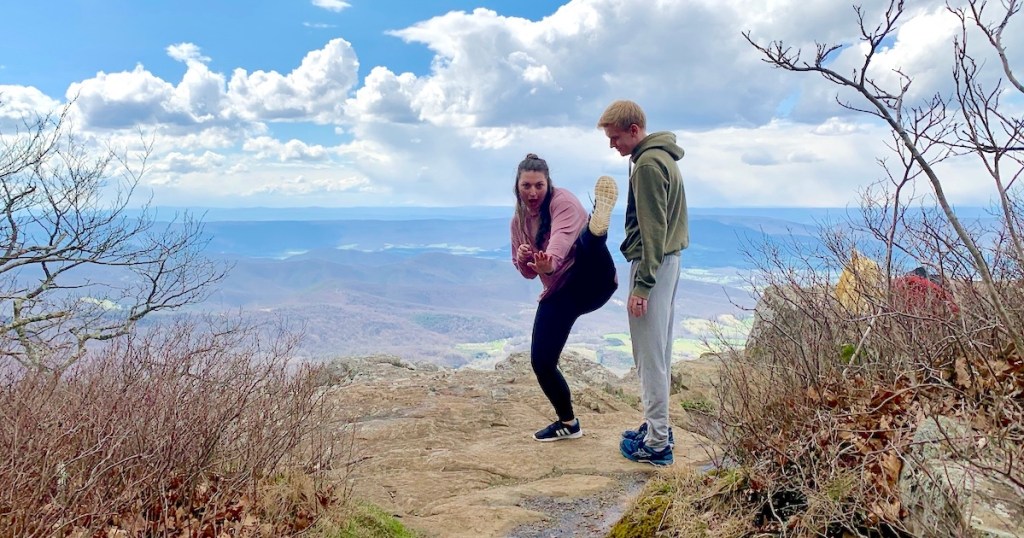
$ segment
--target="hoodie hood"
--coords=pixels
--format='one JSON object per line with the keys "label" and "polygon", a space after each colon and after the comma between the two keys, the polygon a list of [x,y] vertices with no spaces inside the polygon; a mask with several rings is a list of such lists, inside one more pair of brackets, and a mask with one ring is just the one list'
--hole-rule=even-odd
{"label": "hoodie hood", "polygon": [[661,131],[650,134],[640,141],[634,149],[631,156],[631,160],[635,163],[642,153],[650,149],[657,148],[664,150],[667,153],[676,161],[680,160],[684,154],[684,150],[676,142],[676,134],[666,131]]}

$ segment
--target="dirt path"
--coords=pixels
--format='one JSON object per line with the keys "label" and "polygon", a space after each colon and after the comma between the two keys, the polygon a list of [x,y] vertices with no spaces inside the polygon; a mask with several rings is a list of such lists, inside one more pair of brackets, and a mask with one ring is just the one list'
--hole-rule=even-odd
{"label": "dirt path", "polygon": [[[407,525],[426,536],[462,537],[603,536],[621,514],[629,497],[637,492],[655,467],[626,461],[617,451],[621,430],[639,425],[635,381],[621,381],[605,369],[575,354],[566,354],[561,364],[574,392],[574,404],[585,433],[581,439],[542,443],[532,440],[531,433],[553,420],[553,413],[535,381],[525,356],[514,355],[491,371],[414,369],[397,361],[384,361],[352,368],[334,394],[355,426],[355,452],[362,461],[350,476],[356,497],[370,500],[391,511]],[[699,465],[707,459],[696,438],[677,427],[676,465]]]}
{"label": "dirt path", "polygon": [[610,529],[626,510],[631,499],[642,490],[649,474],[640,472],[621,476],[613,487],[590,496],[575,498],[539,497],[528,499],[522,504],[525,508],[539,512],[545,516],[541,521],[518,526],[506,534],[507,538],[597,537],[606,536]]}

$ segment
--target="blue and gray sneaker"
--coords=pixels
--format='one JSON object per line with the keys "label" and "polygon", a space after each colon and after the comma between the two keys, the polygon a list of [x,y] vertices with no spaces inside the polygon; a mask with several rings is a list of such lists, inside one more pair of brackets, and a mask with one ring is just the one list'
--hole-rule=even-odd
{"label": "blue and gray sneaker", "polygon": [[545,428],[534,433],[534,440],[545,442],[567,439],[573,439],[581,437],[583,433],[578,419],[576,419],[573,425],[567,425],[560,421],[556,421]]}
{"label": "blue and gray sneaker", "polygon": [[620,443],[620,451],[624,457],[634,462],[647,463],[657,466],[667,466],[672,464],[674,460],[672,446],[668,444],[662,451],[655,450],[646,446],[643,439],[627,439],[623,438]]}
{"label": "blue and gray sneaker", "polygon": [[[645,439],[648,429],[648,425],[645,420],[636,430],[625,430],[622,434],[622,439],[641,440]],[[674,436],[672,428],[669,426],[669,436],[668,441],[670,446],[674,446]]]}

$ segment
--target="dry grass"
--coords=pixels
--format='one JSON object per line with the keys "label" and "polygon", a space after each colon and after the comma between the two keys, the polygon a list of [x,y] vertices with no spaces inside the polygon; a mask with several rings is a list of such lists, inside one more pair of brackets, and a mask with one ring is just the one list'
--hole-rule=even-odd
{"label": "dry grass", "polygon": [[[714,445],[718,476],[681,478],[685,473],[665,474],[654,481],[623,521],[624,528],[660,536],[750,536],[903,537],[918,534],[922,521],[938,535],[961,536],[969,526],[968,507],[956,479],[927,471],[927,462],[939,457],[1024,498],[1024,392],[1024,356],[1013,343],[1024,324],[1024,273],[1020,259],[1004,240],[989,243],[994,277],[1014,324],[1004,325],[969,258],[954,247],[956,240],[941,222],[924,213],[916,218],[905,217],[888,236],[868,224],[845,223],[821,229],[822,247],[808,251],[802,245],[760,245],[751,258],[761,265],[758,317],[746,348],[723,354],[710,410],[691,420],[690,428]],[[922,259],[932,260],[941,277],[935,287],[905,277]],[[917,437],[921,424],[944,424],[943,434],[924,441]],[[946,501],[923,497],[906,488],[927,488]],[[896,247],[886,248],[871,237],[888,237]],[[864,253],[852,264],[850,252]],[[998,232],[987,231],[987,237],[1001,238]]]}
{"label": "dry grass", "polygon": [[[832,284],[852,248],[837,235],[824,234],[826,250],[802,257],[808,265],[796,268],[768,255],[759,323],[746,350],[736,350],[723,360],[713,420],[697,426],[724,451],[720,466],[742,468],[749,479],[744,499],[755,514],[745,534],[768,533],[791,536],[905,536],[908,511],[898,483],[905,464],[920,461],[923,447],[913,439],[921,421],[945,416],[967,426],[967,439],[946,438],[933,443],[952,458],[1024,492],[1024,468],[1016,464],[1024,455],[1024,361],[1011,342],[1016,327],[1004,327],[995,316],[989,300],[974,282],[969,262],[947,251],[945,292],[920,292],[908,288],[900,273],[845,279],[872,283],[858,286],[857,301],[845,301]],[[1023,305],[1019,264],[1009,263],[1000,266],[1001,293],[1018,309]],[[899,263],[882,261],[881,267],[899,267]]]}
{"label": "dry grass", "polygon": [[0,379],[0,495],[0,537],[115,535],[124,536],[219,536],[231,531],[251,535],[293,535],[313,525],[319,517],[348,501],[346,492],[326,477],[346,444],[344,425],[335,423],[315,367],[288,361],[292,340],[260,341],[254,331],[236,324],[203,331],[194,323],[184,322],[120,340],[94,352],[61,375],[5,364]]}
{"label": "dry grass", "polygon": [[680,466],[661,472],[647,484],[626,513],[608,534],[612,538],[623,538],[641,536],[667,536],[685,538],[702,538],[712,536],[730,537],[744,535],[749,528],[754,515],[750,506],[743,502],[742,492],[747,487],[747,479],[742,474],[732,471],[715,474],[702,475],[692,469]]}

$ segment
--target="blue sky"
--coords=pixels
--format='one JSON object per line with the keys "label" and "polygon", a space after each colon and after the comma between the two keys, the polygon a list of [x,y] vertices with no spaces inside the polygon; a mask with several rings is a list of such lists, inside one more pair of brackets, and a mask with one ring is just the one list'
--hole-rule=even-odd
{"label": "blue sky", "polygon": [[[403,0],[175,1],[7,1],[0,33],[0,134],[9,133],[19,119],[61,107],[75,97],[71,115],[77,133],[89,144],[139,150],[139,133],[154,143],[141,188],[158,205],[253,207],[509,204],[514,167],[526,152],[537,153],[549,160],[555,182],[584,198],[597,175],[608,174],[624,182],[628,168],[593,125],[606,104],[619,97],[637,100],[648,112],[650,129],[675,131],[688,155],[681,161],[691,206],[840,206],[855,203],[861,188],[883,176],[875,158],[885,155],[886,132],[878,124],[835,106],[835,90],[814,77],[788,74],[767,68],[740,32],[807,45],[816,39],[852,44],[857,32],[851,9],[829,2],[738,0],[407,1]],[[914,73],[917,98],[948,87],[949,43],[955,29],[939,0],[914,1],[902,30],[884,49],[880,64]],[[971,177],[969,165],[949,164],[949,192],[961,203],[986,203],[991,193]],[[840,67],[857,65],[859,50],[847,46],[834,61]],[[878,14],[885,1],[868,0],[865,9]],[[1009,44],[1012,56],[1024,39],[1012,37]]]}
{"label": "blue sky", "polygon": [[318,7],[308,0],[253,1],[248,2],[193,0],[161,1],[108,0],[69,0],[59,1],[8,2],[4,7],[6,23],[0,36],[1,64],[0,83],[34,85],[50,95],[61,95],[71,80],[84,80],[99,71],[113,72],[132,69],[138,62],[165,79],[180,77],[184,70],[181,64],[168,57],[164,49],[171,43],[190,42],[199,46],[211,57],[210,68],[225,71],[237,68],[289,71],[305,53],[319,47],[333,37],[342,36],[357,48],[364,71],[375,65],[387,65],[394,71],[428,72],[432,54],[423,46],[407,46],[401,39],[385,34],[441,13],[486,7],[507,15],[537,20],[557,9],[561,2],[546,0],[462,1],[356,0],[338,11]]}

